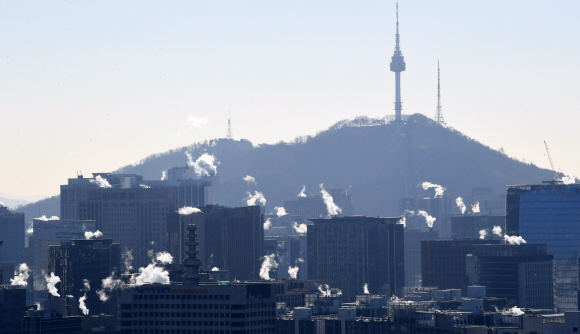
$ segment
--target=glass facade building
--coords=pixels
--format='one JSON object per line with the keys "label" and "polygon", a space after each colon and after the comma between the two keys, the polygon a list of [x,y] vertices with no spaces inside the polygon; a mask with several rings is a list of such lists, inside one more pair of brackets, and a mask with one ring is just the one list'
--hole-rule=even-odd
{"label": "glass facade building", "polygon": [[[507,233],[516,232],[511,234],[522,236],[527,242],[532,244],[541,243],[547,245],[548,253],[553,255],[557,259],[577,258],[580,253],[580,208],[580,185],[549,185],[542,185],[522,186],[515,189],[511,204],[509,192],[506,214],[506,227]],[[508,217],[510,209],[517,212],[518,224],[512,224],[510,229]],[[514,211],[512,217],[517,216]]]}

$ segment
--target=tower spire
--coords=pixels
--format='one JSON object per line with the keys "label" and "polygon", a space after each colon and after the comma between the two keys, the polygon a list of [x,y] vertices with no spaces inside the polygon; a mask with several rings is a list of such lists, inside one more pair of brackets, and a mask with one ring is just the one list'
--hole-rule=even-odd
{"label": "tower spire", "polygon": [[233,139],[233,135],[231,129],[231,112],[229,112],[228,117],[228,124],[227,139]]}
{"label": "tower spire", "polygon": [[437,95],[437,105],[435,119],[436,122],[443,125],[445,124],[444,119],[442,112],[441,102],[440,97],[440,74],[439,59],[438,61],[438,76]]}
{"label": "tower spire", "polygon": [[406,69],[406,65],[400,49],[399,39],[399,32],[398,9],[398,2],[396,8],[396,44],[394,54],[391,61],[390,66],[390,71],[395,72],[396,89],[395,94],[395,122],[401,122],[402,118],[401,119],[402,105],[401,98],[400,77],[400,73]]}

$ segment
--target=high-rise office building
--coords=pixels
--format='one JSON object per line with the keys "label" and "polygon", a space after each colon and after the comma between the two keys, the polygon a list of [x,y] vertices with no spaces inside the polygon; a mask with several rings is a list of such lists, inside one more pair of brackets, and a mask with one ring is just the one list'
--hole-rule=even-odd
{"label": "high-rise office building", "polygon": [[421,244],[422,240],[432,240],[438,238],[438,233],[433,231],[420,231],[419,229],[405,228],[405,250],[404,254],[405,260],[405,287],[418,287],[422,286],[421,269]]}
{"label": "high-rise office building", "polygon": [[276,294],[280,284],[265,282],[230,283],[225,281],[211,284],[200,284],[199,268],[201,264],[197,251],[198,242],[195,225],[191,224],[187,227],[186,258],[182,261],[186,271],[183,284],[155,285],[125,286],[121,293],[121,329],[123,333],[221,333],[235,334],[256,333],[274,333],[276,326]]}
{"label": "high-rise office building", "polygon": [[25,220],[24,213],[17,213],[11,210],[7,207],[0,204],[0,236],[4,242],[2,246],[2,261],[9,262],[14,262],[17,264],[22,262],[24,246],[25,246]]}
{"label": "high-rise office building", "polygon": [[400,218],[379,218],[360,216],[348,216],[323,219],[309,219],[315,224],[308,226],[307,238],[308,278],[327,281],[331,288],[341,288],[345,301],[354,301],[357,295],[363,294],[363,288],[366,283],[371,293],[390,295],[398,294],[404,286],[404,225],[398,222]]}
{"label": "high-rise office building", "polygon": [[467,290],[466,273],[466,255],[473,253],[473,246],[477,244],[495,243],[498,244],[500,240],[458,239],[442,239],[438,240],[425,240],[421,241],[421,270],[422,286],[427,287],[437,287],[442,290],[451,289],[461,289],[464,296]]}
{"label": "high-rise office building", "polygon": [[199,242],[199,251],[203,269],[210,270],[215,267],[221,270],[228,270],[231,277],[240,280],[259,280],[259,272],[262,260],[264,245],[263,215],[260,206],[236,207],[228,207],[213,205],[201,207],[202,212],[188,215],[181,215],[174,213],[167,216],[167,229],[169,237],[169,250],[177,263],[185,258],[185,247],[186,229],[189,224],[196,224]]}
{"label": "high-rise office building", "polygon": [[22,321],[27,309],[26,304],[26,289],[20,286],[0,285],[0,333],[7,334],[22,334]]}
{"label": "high-rise office building", "polygon": [[[77,220],[95,220],[97,229],[120,244],[122,248],[132,251],[135,265],[142,266],[149,262],[147,254],[148,250],[159,251],[167,251],[166,215],[184,206],[200,206],[217,203],[219,196],[219,180],[217,176],[194,177],[193,168],[186,167],[182,168],[173,168],[166,171],[166,180],[145,181],[140,175],[130,174],[119,174],[95,173],[89,183],[99,185],[98,187],[88,188],[81,191],[83,199],[76,198],[76,204],[65,205],[77,205]],[[74,183],[81,179],[69,179],[69,186],[61,186],[61,202],[65,196],[65,191],[69,193],[74,190]]]}
{"label": "high-rise office building", "polygon": [[[96,291],[101,288],[102,280],[108,277],[115,271],[119,271],[121,258],[119,244],[113,243],[111,239],[79,239],[64,242],[59,246],[49,246],[49,272],[53,273],[62,280],[57,286],[60,296],[73,295],[78,301],[86,292],[86,297],[85,303],[90,312],[94,314],[109,313],[116,307],[116,301],[105,303],[100,301]],[[89,280],[90,290],[85,292],[84,280]]]}
{"label": "high-rise office building", "polygon": [[551,181],[538,185],[524,185],[510,186],[507,191],[506,210],[506,222],[505,226],[506,234],[522,236],[528,243],[541,244],[546,244],[548,253],[554,255],[554,276],[555,306],[559,312],[579,310],[580,280],[578,266],[578,260],[580,256],[580,245],[578,241],[580,237],[580,184],[566,184]]}
{"label": "high-rise office building", "polygon": [[469,285],[486,286],[487,297],[507,298],[510,305],[522,308],[554,309],[553,278],[552,274],[553,262],[553,256],[548,254],[546,245],[536,244],[523,244],[519,245],[503,244],[494,245],[489,244],[473,245],[473,252],[466,256],[466,272]]}

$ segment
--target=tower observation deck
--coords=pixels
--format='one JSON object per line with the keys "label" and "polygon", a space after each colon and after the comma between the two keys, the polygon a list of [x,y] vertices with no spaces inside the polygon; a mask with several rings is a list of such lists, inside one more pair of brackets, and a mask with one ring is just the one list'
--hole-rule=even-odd
{"label": "tower observation deck", "polygon": [[395,96],[395,121],[400,123],[401,119],[401,113],[402,107],[401,96],[400,77],[400,73],[406,69],[406,65],[400,49],[399,40],[399,33],[398,10],[398,4],[397,2],[396,11],[396,44],[394,53],[391,59],[390,67],[390,71],[395,72],[396,87]]}

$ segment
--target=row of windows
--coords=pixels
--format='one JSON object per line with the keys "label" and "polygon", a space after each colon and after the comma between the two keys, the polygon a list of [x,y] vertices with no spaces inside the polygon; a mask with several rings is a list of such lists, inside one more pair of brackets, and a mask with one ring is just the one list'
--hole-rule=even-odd
{"label": "row of windows", "polygon": [[[245,333],[247,331],[241,331],[219,330],[212,330],[178,329],[136,329],[134,330],[128,329],[123,331],[124,333],[133,334],[131,333],[148,334],[234,334],[238,332]],[[264,329],[258,329],[250,330],[250,333],[254,334],[263,333],[274,333],[276,329],[266,328]]]}
{"label": "row of windows", "polygon": [[166,312],[123,312],[122,315],[123,318],[140,317],[207,317],[213,317],[217,318],[222,317],[230,317],[231,313],[183,313],[177,312],[179,313],[170,312],[172,313]]}
{"label": "row of windows", "polygon": [[241,327],[254,326],[267,325],[271,325],[275,324],[275,319],[271,319],[267,320],[261,320],[242,322],[216,321],[182,321],[150,320],[146,320],[132,321],[124,320],[120,323],[122,327],[140,326],[177,326],[181,327],[186,326],[224,326]]}
{"label": "row of windows", "polygon": [[231,305],[225,304],[215,304],[217,305],[211,304],[156,304],[133,304],[133,309],[146,308],[186,308],[191,309],[189,308],[197,309],[195,308],[212,309],[229,309]]}
{"label": "row of windows", "polygon": [[163,294],[161,295],[147,295],[135,294],[132,299],[211,299],[215,299],[228,300],[230,296],[228,295],[193,295],[189,294],[185,295],[174,294],[168,295]]}

